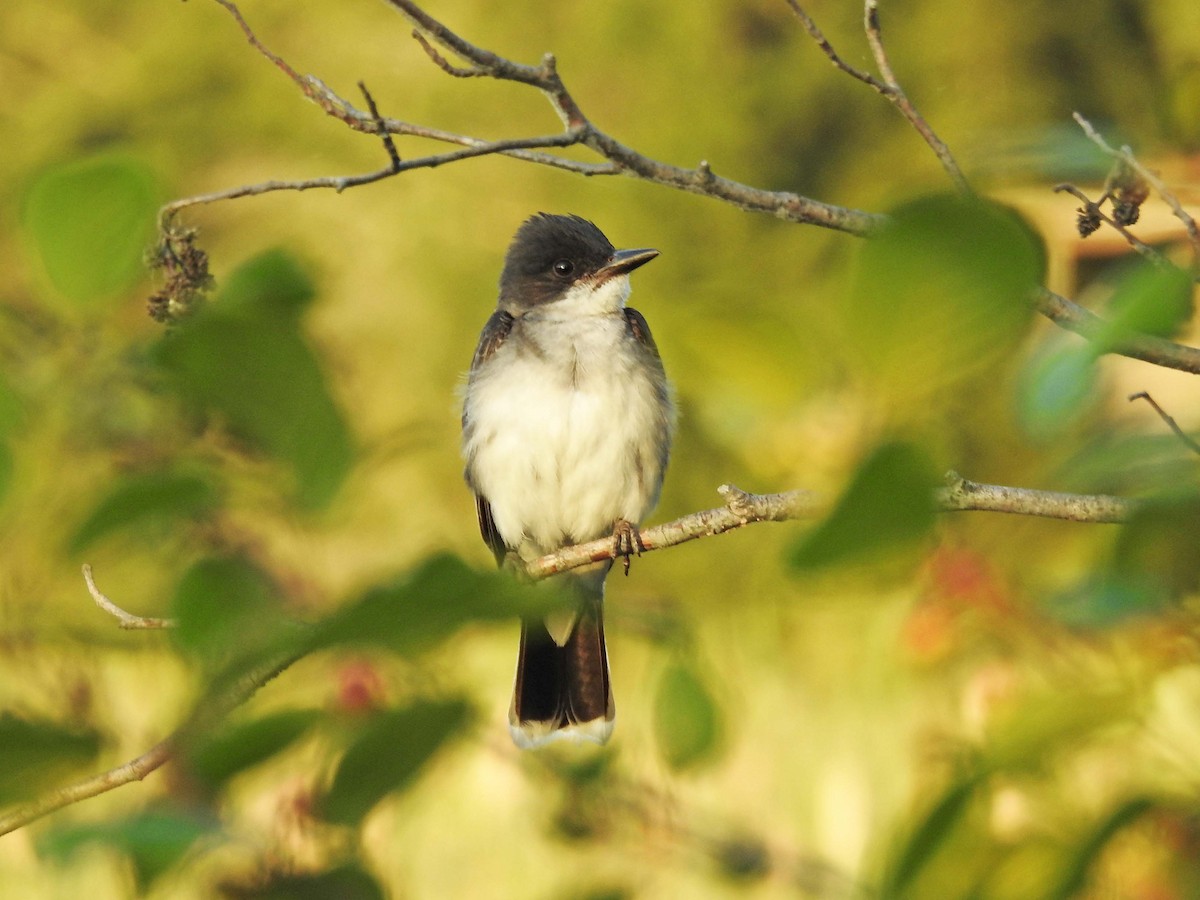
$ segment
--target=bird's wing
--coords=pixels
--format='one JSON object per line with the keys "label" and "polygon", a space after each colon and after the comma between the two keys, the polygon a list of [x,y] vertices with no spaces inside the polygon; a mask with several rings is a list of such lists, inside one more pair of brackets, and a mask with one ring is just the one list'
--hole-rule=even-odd
{"label": "bird's wing", "polygon": [[[512,315],[502,310],[497,310],[488,320],[483,329],[469,370],[473,373],[497,351],[510,333],[514,320]],[[502,564],[507,551],[506,547],[496,527],[489,500],[477,491],[475,495],[479,528],[484,541],[494,555],[498,564]],[[462,424],[464,429],[468,426],[465,405]]]}
{"label": "bird's wing", "polygon": [[646,320],[636,309],[625,307],[624,312],[629,332],[634,339],[647,350],[649,355],[659,370],[662,371],[662,365],[660,356]]}
{"label": "bird's wing", "polygon": [[503,310],[498,310],[490,316],[482,331],[470,368],[472,372],[493,355],[502,344],[509,334],[515,320],[511,314]]}

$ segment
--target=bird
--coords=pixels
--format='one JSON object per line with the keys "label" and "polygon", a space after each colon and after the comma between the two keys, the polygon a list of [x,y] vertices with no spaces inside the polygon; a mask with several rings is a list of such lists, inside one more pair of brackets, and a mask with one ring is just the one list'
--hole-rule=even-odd
{"label": "bird", "polygon": [[[466,482],[474,494],[480,532],[501,566],[510,558],[525,563],[565,546],[613,536],[615,556],[628,556],[642,549],[638,527],[659,500],[675,426],[673,392],[645,317],[626,304],[631,290],[630,274],[659,255],[658,249],[617,250],[594,223],[581,217],[540,212],[522,222],[504,258],[497,305],[482,330],[463,389],[462,444]],[[523,618],[508,729],[518,748],[536,748],[555,741],[606,743],[613,732],[615,716],[603,622],[604,583],[613,558],[553,577],[566,581],[573,601],[564,614]]]}

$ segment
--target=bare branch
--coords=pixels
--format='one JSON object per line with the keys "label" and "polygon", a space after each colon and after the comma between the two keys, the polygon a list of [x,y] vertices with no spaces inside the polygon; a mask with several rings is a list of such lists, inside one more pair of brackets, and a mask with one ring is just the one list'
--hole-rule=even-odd
{"label": "bare branch", "polygon": [[94,581],[91,566],[85,563],[82,567],[82,573],[89,591],[95,603],[103,610],[118,619],[120,628],[130,630],[157,630],[174,628],[178,625],[175,620],[167,618],[144,617],[131,614],[115,604],[104,594],[99,590]]}
{"label": "bare branch", "polygon": [[[563,134],[491,141],[381,116],[357,109],[313,76],[302,75],[258,39],[231,0],[216,0],[234,16],[253,47],[282,71],[325,112],[358,131],[379,135],[382,126],[389,134],[420,137],[459,145],[463,150],[424,156],[362,175],[261,182],[178,200],[165,206],[160,214],[164,230],[174,215],[189,206],[282,190],[333,189],[337,191],[378,181],[412,169],[428,168],[495,153],[588,176],[623,175],[726,202],[743,210],[766,213],[788,221],[821,226],[867,237],[885,223],[885,216],[823,203],[791,192],[763,190],[716,175],[706,160],[690,170],[647,158],[593,126],[563,84],[550,55],[538,66],[521,65],[466,41],[409,0],[387,0],[417,27],[417,39],[440,67],[455,67],[433,48],[435,43],[490,77],[533,86],[542,91],[568,127]],[[882,43],[876,0],[866,0],[865,24],[884,82],[843,62],[796,0],[788,0],[807,30],[838,68],[890,98],[924,137],[961,190],[967,187],[950,153],[900,89]],[[1179,370],[1200,374],[1200,351],[1146,335],[1109,351]],[[1059,325],[1089,338],[1100,326],[1098,317],[1066,299],[1042,290],[1037,297],[1037,309]],[[543,151],[583,145],[602,157],[603,162],[586,162]],[[1139,168],[1156,186],[1162,183]]]}
{"label": "bare branch", "polygon": [[1134,155],[1130,147],[1124,145],[1119,149],[1113,148],[1082,114],[1075,112],[1073,118],[1088,138],[1105,153],[1119,162],[1127,166],[1153,187],[1184,227],[1191,247],[1193,258],[1193,272],[1200,275],[1200,228],[1178,199],[1157,174],[1140,163]]}
{"label": "bare branch", "polygon": [[1200,444],[1184,432],[1173,417],[1168,414],[1151,396],[1148,392],[1143,391],[1132,394],[1127,398],[1131,402],[1140,399],[1145,400],[1155,411],[1163,421],[1180,440],[1193,452],[1200,454]]}
{"label": "bare branch", "polygon": [[[580,141],[576,135],[566,133],[531,138],[472,143],[464,149],[395,162],[380,170],[355,176],[334,176],[295,180],[273,180],[175,200],[160,209],[160,222],[169,223],[177,213],[188,207],[278,191],[301,191],[313,189],[332,189],[338,193],[350,188],[380,181],[402,172],[423,168],[431,168],[469,158],[533,148],[569,146]],[[392,120],[382,120],[386,125]]]}
{"label": "bare branch", "polygon": [[[1147,334],[1125,340],[1105,349],[1105,353],[1113,353],[1140,360],[1163,367],[1200,375],[1200,349],[1176,343]],[[1103,319],[1085,308],[1047,289],[1041,289],[1036,293],[1035,302],[1039,312],[1064,329],[1072,331],[1090,341],[1098,335],[1111,333],[1111,329]]]}
{"label": "bare branch", "polygon": [[[939,509],[946,512],[970,510],[1002,512],[1073,521],[1108,524],[1127,520],[1137,501],[1106,495],[1084,495],[984,484],[968,481],[956,473],[948,473],[948,486],[937,491],[935,501]],[[658,550],[700,538],[716,535],[757,522],[798,520],[815,518],[826,509],[827,503],[815,494],[804,490],[762,495],[745,492],[728,483],[717,488],[726,505],[686,515],[679,519],[639,531],[644,551]],[[528,563],[526,569],[528,576],[537,579],[618,556],[611,538],[605,538],[560,549]]]}
{"label": "bare branch", "polygon": [[[131,761],[63,788],[0,815],[0,835],[6,834],[58,809],[143,778],[171,759],[187,738],[221,721],[264,685],[308,653],[306,642],[299,639],[289,650],[244,675],[226,689],[202,700],[188,721],[167,738]],[[1124,522],[1136,507],[1136,501],[1105,495],[1080,495],[975,483],[949,472],[946,487],[936,490],[934,501],[942,511],[978,510],[1003,512],[1091,523]],[[761,522],[812,519],[826,510],[826,502],[812,492],[801,490],[772,494],[751,494],[727,483],[717,488],[725,504],[640,531],[642,550],[649,552]],[[617,556],[614,540],[607,538],[563,548],[527,564],[526,573],[535,580]],[[83,572],[96,603],[122,621],[122,627],[169,627],[168,620],[145,620],[123,611],[96,589],[88,566]],[[163,622],[157,625],[133,624],[152,621]]]}
{"label": "bare branch", "polygon": [[977,483],[967,480],[953,471],[946,475],[947,486],[937,491],[937,504],[942,511],[991,511],[1058,519],[1083,523],[1112,524],[1126,521],[1138,505],[1137,501],[1109,495],[1084,495]]}
{"label": "bare branch", "polygon": [[[491,141],[388,118],[381,119],[389,133],[427,138],[462,145],[470,151],[430,155],[363,175],[283,181],[276,180],[234,188],[175,201],[162,209],[160,219],[163,223],[188,206],[283,190],[330,188],[339,191],[379,181],[413,169],[428,168],[479,156],[499,154],[586,175],[622,175],[721,200],[748,211],[765,212],[785,220],[816,225],[857,235],[867,235],[882,225],[883,217],[862,211],[823,203],[792,192],[763,190],[716,175],[706,166],[688,169],[657,161],[636,152],[593,126],[557,74],[554,56],[547,54],[539,66],[522,65],[468,42],[408,0],[386,0],[417,26],[417,39],[439,68],[461,77],[475,73],[535,87],[543,92],[564,124],[564,133],[559,136]],[[254,48],[283,72],[321,109],[357,131],[378,134],[379,118],[357,108],[312,75],[302,75],[257,38],[232,0],[215,0],[232,14]],[[582,162],[535,150],[539,148],[562,148],[583,144],[606,161],[599,163]],[[453,65],[434,49],[434,43],[471,64],[466,68]]]}

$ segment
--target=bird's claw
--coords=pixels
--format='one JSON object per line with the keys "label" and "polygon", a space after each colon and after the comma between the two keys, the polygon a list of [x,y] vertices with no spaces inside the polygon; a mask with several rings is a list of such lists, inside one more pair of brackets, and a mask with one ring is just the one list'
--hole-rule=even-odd
{"label": "bird's claw", "polygon": [[640,556],[645,548],[638,527],[627,520],[621,519],[615,523],[613,532],[614,556],[622,558],[624,574],[629,574],[631,556],[635,554]]}

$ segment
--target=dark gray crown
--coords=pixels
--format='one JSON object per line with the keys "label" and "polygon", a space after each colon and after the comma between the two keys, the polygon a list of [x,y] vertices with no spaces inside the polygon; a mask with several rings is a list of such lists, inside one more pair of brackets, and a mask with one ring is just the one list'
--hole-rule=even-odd
{"label": "dark gray crown", "polygon": [[541,212],[529,218],[520,226],[508,250],[500,283],[500,307],[514,312],[552,301],[561,297],[573,283],[597,271],[611,259],[615,248],[595,224],[576,215],[557,215]]}

